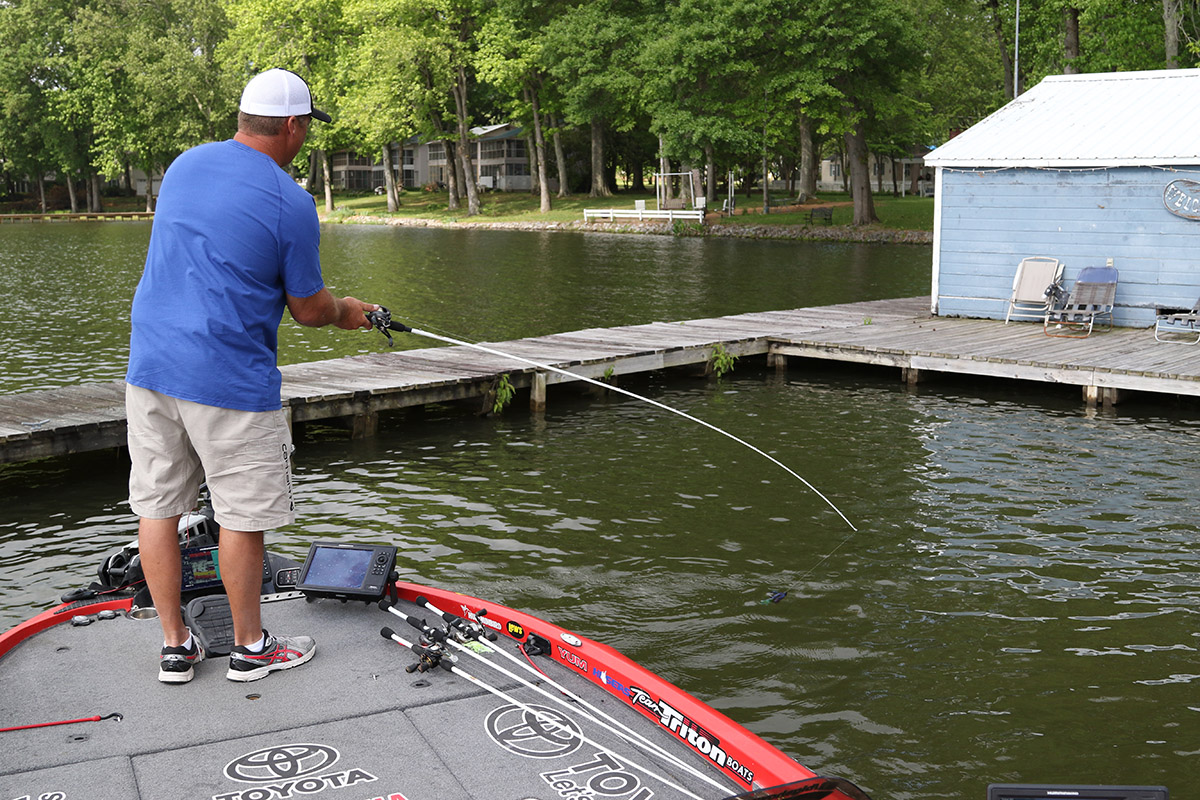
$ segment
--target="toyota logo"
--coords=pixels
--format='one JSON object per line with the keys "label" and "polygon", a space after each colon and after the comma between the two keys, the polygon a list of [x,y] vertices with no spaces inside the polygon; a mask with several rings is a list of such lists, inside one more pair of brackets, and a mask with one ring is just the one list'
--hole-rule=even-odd
{"label": "toyota logo", "polygon": [[335,749],[323,745],[299,743],[265,748],[236,758],[227,764],[224,771],[225,775],[235,781],[250,783],[267,782],[282,779],[293,778],[326,769],[338,761],[341,755]]}
{"label": "toyota logo", "polygon": [[493,710],[486,719],[485,723],[488,734],[496,743],[515,754],[530,758],[553,758],[568,754],[578,749],[582,743],[579,726],[572,719],[553,709],[541,706],[520,707],[515,705],[504,705]]}

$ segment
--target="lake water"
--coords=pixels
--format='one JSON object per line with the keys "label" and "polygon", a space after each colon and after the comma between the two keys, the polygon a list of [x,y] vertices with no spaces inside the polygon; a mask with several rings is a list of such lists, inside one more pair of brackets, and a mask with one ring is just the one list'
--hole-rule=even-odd
{"label": "lake water", "polygon": [[[1200,559],[1196,539],[1200,421],[1193,408],[1160,401],[1089,414],[1074,389],[932,381],[908,392],[895,372],[794,364],[785,375],[745,360],[720,382],[656,374],[621,384],[727,429],[769,451],[824,491],[860,529],[854,534],[815,496],[772,464],[712,432],[623,397],[589,398],[557,386],[544,417],[514,407],[490,419],[450,406],[386,417],[378,437],[353,443],[336,431],[315,429],[298,446],[295,468],[302,522],[272,537],[277,547],[299,557],[312,537],[395,543],[402,575],[529,610],[612,645],[713,705],[820,773],[849,777],[877,799],[983,798],[988,782],[1164,784],[1182,799],[1200,782]],[[567,330],[920,294],[928,289],[929,248],[357,227],[327,227],[322,251],[332,288],[391,306],[396,317],[463,338],[494,341]],[[0,280],[12,310],[1,333],[0,391],[11,392],[122,376],[129,304],[149,226],[124,223],[0,227]],[[91,578],[101,555],[133,538],[134,521],[123,502],[127,467],[111,452],[0,467],[0,625],[7,627]],[[287,322],[281,335],[283,361],[296,362],[382,349],[379,335],[301,329]],[[762,604],[768,591],[788,588],[779,604]],[[398,348],[427,344],[399,336]]]}

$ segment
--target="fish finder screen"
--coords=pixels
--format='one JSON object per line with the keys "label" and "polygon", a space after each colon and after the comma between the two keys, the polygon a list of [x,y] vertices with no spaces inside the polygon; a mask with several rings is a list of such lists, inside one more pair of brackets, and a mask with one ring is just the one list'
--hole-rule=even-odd
{"label": "fish finder screen", "polygon": [[221,579],[217,547],[183,550],[181,554],[182,560],[182,590],[186,591],[190,590],[210,587],[221,583]]}
{"label": "fish finder screen", "polygon": [[313,552],[309,566],[303,582],[308,585],[357,589],[362,586],[367,575],[373,553],[371,549],[353,549],[318,547]]}

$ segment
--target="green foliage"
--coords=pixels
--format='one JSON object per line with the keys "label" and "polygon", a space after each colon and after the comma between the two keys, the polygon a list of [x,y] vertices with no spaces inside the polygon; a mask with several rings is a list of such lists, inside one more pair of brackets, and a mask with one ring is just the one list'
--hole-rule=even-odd
{"label": "green foliage", "polygon": [[497,377],[493,384],[490,395],[492,399],[491,410],[492,414],[499,414],[511,402],[515,395],[516,391],[512,385],[507,373],[503,373]]}
{"label": "green foliage", "polygon": [[[645,3],[629,0],[114,0],[0,0],[0,167],[16,177],[53,170],[65,175],[120,174],[131,164],[154,173],[195,143],[232,135],[239,91],[249,77],[270,66],[291,68],[310,80],[318,104],[335,115],[336,125],[312,127],[309,147],[327,150],[351,148],[374,157],[385,144],[417,135],[430,139],[463,139],[470,124],[514,120],[531,128],[535,103],[545,129],[570,138],[573,126],[603,134],[611,145],[606,170],[618,159],[637,169],[660,156],[681,164],[713,163],[716,173],[761,174],[764,156],[776,172],[799,156],[802,138],[829,153],[863,139],[873,153],[906,156],[914,147],[935,145],[1005,103],[1011,78],[1017,0],[677,0]],[[1200,62],[1200,3],[1193,0],[1027,0],[1021,6],[1020,69],[1024,86],[1069,68],[1085,72],[1162,68],[1169,42],[1178,42],[1180,67]],[[1077,20],[1079,55],[1069,52],[1067,30]]]}
{"label": "green foliage", "polygon": [[737,357],[729,353],[725,348],[723,344],[718,343],[713,349],[708,364],[709,371],[719,379],[733,370]]}
{"label": "green foliage", "polygon": [[700,237],[705,235],[705,227],[703,223],[693,222],[686,220],[674,220],[672,223],[672,232],[674,236],[681,237]]}

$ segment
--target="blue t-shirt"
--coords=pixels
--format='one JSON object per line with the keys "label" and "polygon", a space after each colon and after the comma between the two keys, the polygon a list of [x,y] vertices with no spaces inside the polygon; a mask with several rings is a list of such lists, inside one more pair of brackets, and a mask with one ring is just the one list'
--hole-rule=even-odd
{"label": "blue t-shirt", "polygon": [[318,252],[320,233],[314,200],[267,155],[233,140],[200,145],[180,155],[169,167],[162,182],[144,271],[132,303],[130,357],[126,380],[131,384],[202,404],[247,411],[279,410],[281,378],[277,365],[277,334],[288,295],[305,298],[323,289]]}

